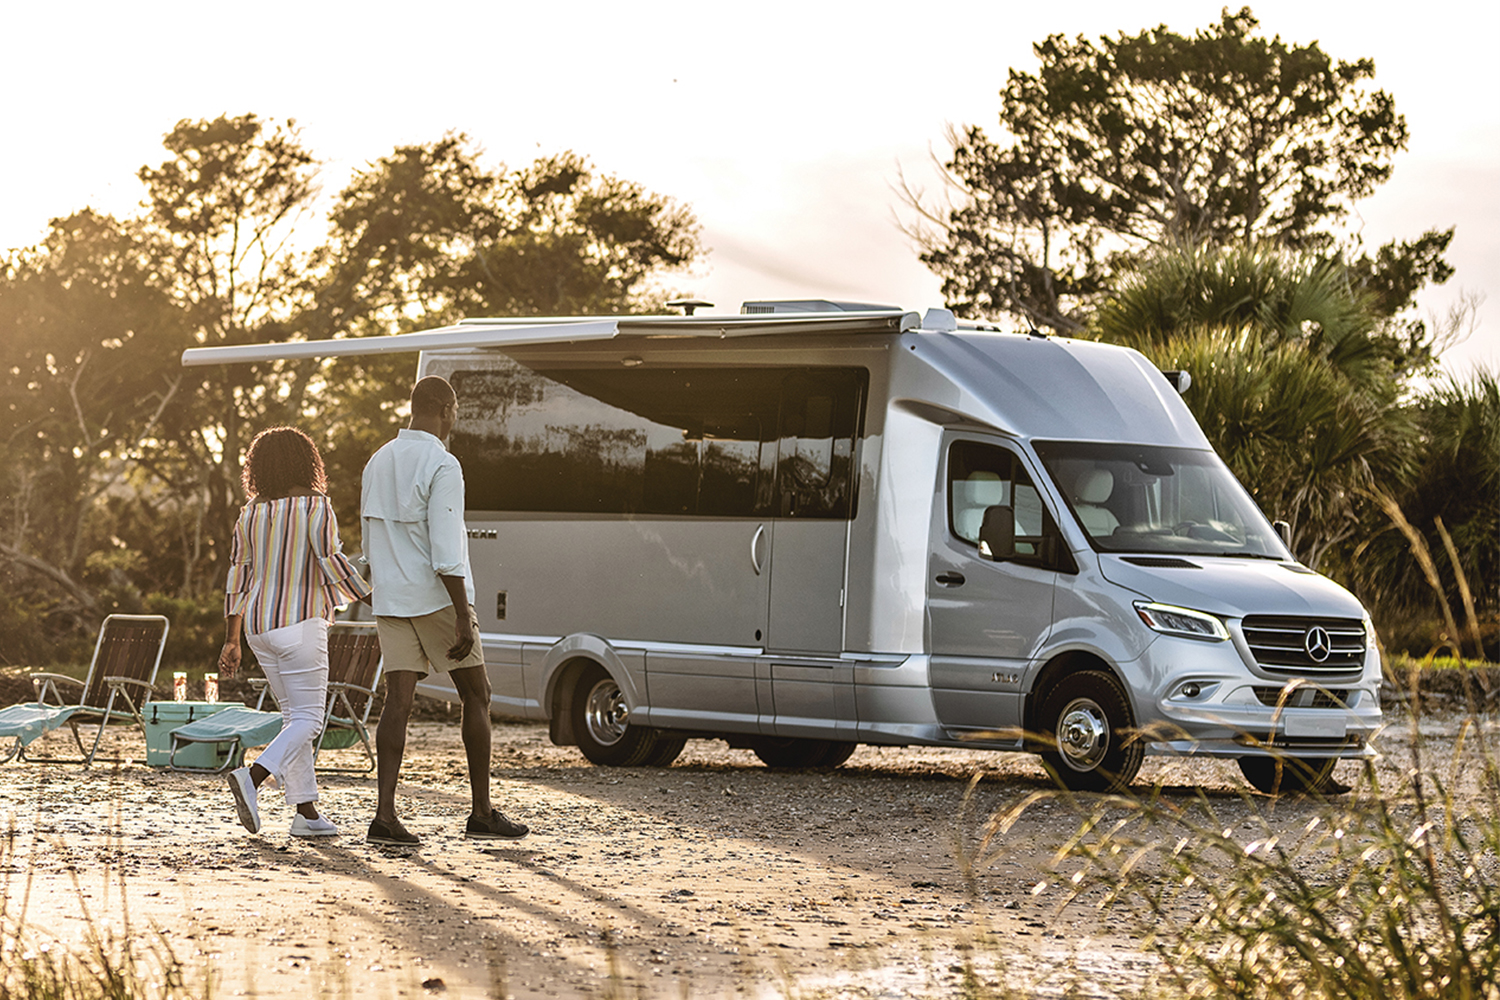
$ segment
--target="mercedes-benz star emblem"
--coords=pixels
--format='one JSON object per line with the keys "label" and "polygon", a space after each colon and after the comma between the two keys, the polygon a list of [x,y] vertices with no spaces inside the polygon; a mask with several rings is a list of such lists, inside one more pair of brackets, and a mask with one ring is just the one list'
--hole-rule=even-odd
{"label": "mercedes-benz star emblem", "polygon": [[1304,645],[1305,650],[1312,660],[1319,663],[1326,661],[1332,653],[1332,640],[1327,630],[1320,626],[1314,626],[1305,632]]}

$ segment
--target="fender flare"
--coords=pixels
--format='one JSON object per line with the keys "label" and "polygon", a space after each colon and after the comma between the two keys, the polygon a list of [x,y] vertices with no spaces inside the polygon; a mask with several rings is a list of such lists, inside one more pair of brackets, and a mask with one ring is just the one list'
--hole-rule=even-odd
{"label": "fender flare", "polygon": [[1036,717],[1042,703],[1053,688],[1069,675],[1086,670],[1097,670],[1113,676],[1125,693],[1132,715],[1139,719],[1139,713],[1132,688],[1115,664],[1098,650],[1087,648],[1072,648],[1057,652],[1047,660],[1034,677],[1024,696],[1023,727],[1027,733],[1038,733],[1038,721]]}
{"label": "fender flare", "polygon": [[[542,696],[539,700],[545,717],[549,720],[551,741],[556,745],[576,745],[569,708],[573,699],[577,682],[588,666],[601,667],[619,686],[627,704],[633,711],[645,702],[641,683],[644,667],[644,654],[627,651],[624,656],[604,638],[590,633],[576,633],[564,637],[549,649],[542,662]],[[639,658],[633,671],[626,658]]]}

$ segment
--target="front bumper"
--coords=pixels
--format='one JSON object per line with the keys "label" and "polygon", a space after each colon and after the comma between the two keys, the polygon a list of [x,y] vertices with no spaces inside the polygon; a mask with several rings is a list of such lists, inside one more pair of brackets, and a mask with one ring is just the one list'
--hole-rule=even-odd
{"label": "front bumper", "polygon": [[1360,674],[1292,678],[1263,676],[1248,665],[1237,642],[1207,643],[1191,639],[1162,639],[1152,644],[1141,664],[1154,697],[1140,707],[1138,722],[1151,754],[1239,757],[1286,754],[1312,758],[1369,759],[1378,756],[1370,744],[1383,725],[1378,696],[1379,668],[1377,653],[1369,652]]}
{"label": "front bumper", "polygon": [[1366,737],[1352,737],[1338,742],[1311,742],[1303,740],[1278,740],[1274,742],[1243,742],[1235,740],[1174,740],[1149,742],[1145,751],[1151,755],[1238,758],[1257,756],[1293,756],[1301,758],[1324,758],[1372,760],[1380,756]]}

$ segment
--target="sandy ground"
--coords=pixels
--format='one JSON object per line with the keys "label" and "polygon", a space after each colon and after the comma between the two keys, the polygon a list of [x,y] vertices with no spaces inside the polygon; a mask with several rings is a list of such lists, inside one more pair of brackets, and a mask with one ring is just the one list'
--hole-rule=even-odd
{"label": "sandy ground", "polygon": [[[91,928],[169,946],[198,995],[277,997],[851,997],[963,996],[966,967],[992,990],[1028,997],[1134,995],[1154,969],[1125,916],[1078,904],[1058,909],[1068,893],[1051,858],[1078,823],[1064,802],[1037,804],[998,842],[1001,850],[966,880],[960,858],[985,818],[1048,786],[1035,758],[973,751],[863,747],[837,771],[770,772],[748,752],[694,740],[672,768],[608,769],[591,766],[575,749],[553,747],[538,724],[496,723],[493,774],[497,804],[535,830],[528,840],[483,848],[461,837],[469,800],[455,720],[414,723],[403,778],[402,816],[425,843],[415,852],[372,847],[362,839],[375,799],[373,775],[324,775],[322,808],[345,832],[328,843],[289,838],[291,811],[274,792],[263,796],[264,832],[254,837],[239,827],[223,778],[162,772],[137,764],[95,766],[27,761],[0,767],[0,817],[16,834],[0,865],[6,919],[24,914],[29,942],[78,943]],[[1163,785],[1168,800],[1190,801],[1201,786],[1227,825],[1253,835],[1265,798],[1250,797],[1234,763],[1148,759],[1139,786]],[[1271,805],[1275,822],[1293,830],[1324,805],[1296,797]],[[1390,777],[1410,765],[1398,717],[1381,744]],[[1452,744],[1456,718],[1424,723],[1437,751]],[[122,729],[111,751],[140,757],[144,742]],[[61,737],[49,737],[32,752],[69,750]]]}

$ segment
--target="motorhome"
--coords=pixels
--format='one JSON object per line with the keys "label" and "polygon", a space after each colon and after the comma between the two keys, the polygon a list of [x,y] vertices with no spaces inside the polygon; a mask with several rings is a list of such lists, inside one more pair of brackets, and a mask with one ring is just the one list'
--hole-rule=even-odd
{"label": "motorhome", "polygon": [[[1368,615],[1353,595],[1294,559],[1283,536],[1219,459],[1179,394],[1191,380],[1123,347],[957,322],[951,312],[813,301],[746,303],[740,314],[469,320],[439,330],[388,337],[189,350],[185,364],[401,351],[420,352],[415,374],[447,377],[459,396],[459,417],[448,445],[465,469],[468,541],[495,710],[549,723],[551,739],[605,766],[669,765],[691,738],[723,739],[775,767],[838,766],[861,744],[972,747],[1038,753],[1060,783],[1083,791],[1125,788],[1149,753],[1235,758],[1249,782],[1261,789],[1327,787],[1337,760],[1373,756],[1381,668]],[[452,696],[440,674],[418,690]]]}

